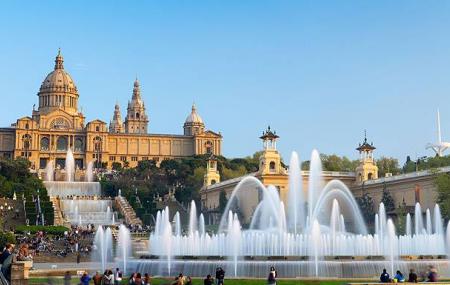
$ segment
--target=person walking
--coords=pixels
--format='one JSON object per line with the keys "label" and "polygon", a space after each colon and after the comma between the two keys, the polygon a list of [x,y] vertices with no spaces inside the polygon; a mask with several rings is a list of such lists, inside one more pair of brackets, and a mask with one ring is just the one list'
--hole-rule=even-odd
{"label": "person walking", "polygon": [[268,277],[268,283],[266,284],[271,285],[275,285],[277,284],[276,280],[277,276],[277,272],[273,266],[271,267],[270,268],[270,269]]}

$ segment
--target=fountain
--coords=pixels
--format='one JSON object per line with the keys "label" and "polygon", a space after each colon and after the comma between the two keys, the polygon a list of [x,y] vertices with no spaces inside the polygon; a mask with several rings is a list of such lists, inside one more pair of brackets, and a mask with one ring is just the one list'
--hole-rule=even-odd
{"label": "fountain", "polygon": [[[333,180],[324,185],[321,175],[320,154],[316,151],[312,152],[308,194],[304,195],[298,157],[296,153],[292,154],[289,175],[289,190],[286,210],[275,186],[264,187],[259,180],[252,176],[244,177],[234,189],[224,210],[217,233],[209,233],[205,232],[203,215],[197,216],[196,203],[192,202],[189,211],[189,225],[187,234],[182,234],[179,213],[175,214],[173,222],[169,220],[168,208],[157,213],[155,229],[149,238],[148,254],[160,259],[130,260],[128,267],[140,272],[147,272],[157,275],[169,275],[173,272],[181,272],[193,276],[203,276],[205,272],[213,272],[217,266],[222,266],[230,275],[248,277],[265,277],[270,266],[275,266],[282,277],[315,276],[348,278],[353,277],[375,277],[385,268],[407,272],[412,268],[419,272],[429,265],[437,267],[440,272],[447,271],[448,260],[436,257],[448,254],[450,241],[450,229],[444,230],[439,205],[425,211],[425,224],[422,217],[423,213],[420,204],[415,205],[414,223],[409,213],[406,217],[406,233],[397,232],[394,221],[387,217],[384,204],[380,203],[374,218],[374,233],[369,233],[358,206],[350,190],[341,181]],[[248,223],[248,228],[244,229],[236,209],[250,208],[241,206],[248,202],[254,210]],[[402,256],[432,256],[436,258],[424,261],[405,259]],[[260,199],[256,204],[247,197],[258,190]]]}
{"label": "fountain", "polygon": [[94,165],[93,161],[90,161],[88,164],[85,175],[85,181],[88,182],[92,182],[94,181],[93,166]]}
{"label": "fountain", "polygon": [[127,268],[128,261],[131,256],[132,256],[131,245],[131,238],[130,233],[126,226],[124,225],[120,225],[119,228],[117,247],[118,247],[117,254],[117,256],[121,262],[120,261],[122,270],[123,268],[123,273],[126,274],[128,273]]}
{"label": "fountain", "polygon": [[96,232],[94,239],[94,247],[93,260],[100,263],[102,272],[104,272],[107,267],[107,264],[113,260],[112,251],[113,244],[112,241],[112,233],[109,227],[105,229],[101,226],[99,226]]}

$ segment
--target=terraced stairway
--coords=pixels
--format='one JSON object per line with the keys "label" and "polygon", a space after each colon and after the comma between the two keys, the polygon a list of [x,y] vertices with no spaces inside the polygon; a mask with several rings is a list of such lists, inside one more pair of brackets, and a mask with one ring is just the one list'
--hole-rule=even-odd
{"label": "terraced stairway", "polygon": [[59,199],[56,197],[50,197],[50,199],[53,205],[54,213],[54,225],[68,226],[64,218],[63,217],[62,212],[60,206]]}
{"label": "terraced stairway", "polygon": [[116,207],[120,213],[121,213],[125,220],[125,223],[129,225],[141,225],[143,224],[140,218],[137,217],[136,213],[127,200],[122,196],[118,196],[115,198],[116,206]]}

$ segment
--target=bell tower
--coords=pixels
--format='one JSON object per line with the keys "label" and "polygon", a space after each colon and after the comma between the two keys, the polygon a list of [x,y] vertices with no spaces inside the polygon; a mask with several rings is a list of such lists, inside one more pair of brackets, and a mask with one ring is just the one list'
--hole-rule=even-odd
{"label": "bell tower", "polygon": [[357,149],[355,150],[359,151],[360,157],[360,162],[356,170],[356,178],[358,183],[361,183],[365,181],[370,180],[378,179],[378,168],[375,161],[373,157],[373,151],[377,148],[371,142],[370,145],[367,141],[366,131],[365,130],[364,140],[362,144],[360,143]]}
{"label": "bell tower", "polygon": [[207,165],[206,172],[204,176],[204,183],[203,185],[204,187],[212,185],[220,182],[220,175],[218,170],[217,169],[217,160],[214,155],[211,154],[207,161]]}
{"label": "bell tower", "polygon": [[128,102],[127,115],[125,121],[125,133],[142,134],[147,134],[148,124],[149,121],[146,112],[144,103],[142,100],[140,92],[140,86],[137,78],[134,83],[133,93],[132,100]]}
{"label": "bell tower", "polygon": [[268,126],[267,130],[263,132],[262,136],[260,138],[263,142],[263,152],[259,160],[259,171],[262,175],[271,174],[281,174],[284,170],[281,164],[281,157],[276,147],[276,142],[279,137],[276,132],[271,130],[270,126]]}

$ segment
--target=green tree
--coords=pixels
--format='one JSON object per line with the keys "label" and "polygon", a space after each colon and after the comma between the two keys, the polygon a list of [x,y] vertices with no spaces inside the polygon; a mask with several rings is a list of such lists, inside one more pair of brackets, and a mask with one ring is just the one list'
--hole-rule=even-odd
{"label": "green tree", "polygon": [[227,199],[225,191],[222,190],[220,193],[219,200],[219,211],[222,213],[225,209],[228,202],[228,199]]}
{"label": "green tree", "polygon": [[400,202],[396,210],[396,217],[397,215],[396,224],[396,229],[399,234],[405,234],[406,232],[406,220],[407,210],[406,201],[405,203],[404,199],[400,205]]}
{"label": "green tree", "polygon": [[395,206],[395,202],[392,196],[389,192],[386,187],[386,184],[384,184],[383,187],[382,197],[381,202],[384,204],[386,212],[388,213],[394,211],[396,207]]}
{"label": "green tree", "polygon": [[366,223],[367,224],[372,224],[375,213],[374,210],[374,203],[372,197],[366,193],[364,193],[361,197],[357,197],[356,200],[363,216]]}
{"label": "green tree", "polygon": [[438,195],[437,201],[440,207],[443,216],[445,220],[446,220],[450,219],[450,174],[448,173],[443,173],[436,175],[434,179],[434,183],[437,187]]}
{"label": "green tree", "polygon": [[391,174],[396,175],[401,172],[398,161],[397,159],[390,157],[383,157],[379,158],[376,162],[378,169],[378,173],[379,177],[383,177],[388,173],[393,173]]}
{"label": "green tree", "polygon": [[122,170],[122,164],[119,162],[113,162],[112,165],[112,170],[118,171]]}

